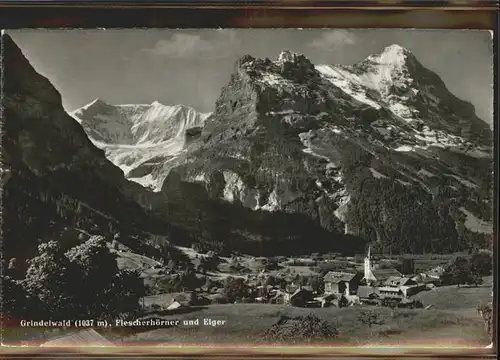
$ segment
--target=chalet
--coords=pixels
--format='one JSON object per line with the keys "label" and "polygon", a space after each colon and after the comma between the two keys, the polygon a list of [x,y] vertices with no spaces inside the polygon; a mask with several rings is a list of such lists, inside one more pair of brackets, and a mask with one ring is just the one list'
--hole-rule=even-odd
{"label": "chalet", "polygon": [[418,294],[419,292],[427,290],[426,285],[421,283],[419,284],[411,278],[405,277],[391,277],[384,283],[385,287],[389,287],[401,290],[404,297],[409,297]]}
{"label": "chalet", "polygon": [[91,328],[91,329],[82,330],[71,334],[55,338],[44,343],[39,346],[44,347],[57,347],[62,348],[69,347],[67,348],[82,347],[109,347],[115,345],[110,341]]}
{"label": "chalet", "polygon": [[330,294],[330,293],[339,294],[355,294],[359,285],[362,276],[356,273],[339,272],[331,271],[325,275],[324,280],[325,293]]}
{"label": "chalet", "polygon": [[390,276],[384,283],[385,286],[396,287],[408,286],[412,286],[417,284],[415,281],[410,278],[406,277],[404,277]]}
{"label": "chalet", "polygon": [[379,297],[378,290],[377,288],[369,286],[359,286],[357,292],[358,297],[362,300],[365,299],[374,299]]}
{"label": "chalet", "polygon": [[167,310],[170,311],[177,310],[181,308],[185,308],[188,307],[188,304],[179,302],[177,301],[175,301],[167,307]]}
{"label": "chalet", "polygon": [[426,273],[427,276],[431,278],[439,280],[443,275],[445,272],[445,271],[444,267],[440,266],[437,267],[432,269]]}
{"label": "chalet", "polygon": [[312,301],[314,297],[312,292],[303,288],[299,288],[291,295],[290,296],[289,301],[292,306],[296,306],[300,307],[304,306],[307,302]]}
{"label": "chalet", "polygon": [[435,277],[431,277],[424,273],[422,273],[410,278],[418,284],[423,284],[430,285],[434,284],[435,285],[440,283],[441,282],[440,279],[439,279]]}
{"label": "chalet", "polygon": [[400,272],[395,269],[391,268],[387,269],[373,269],[371,273],[372,277],[371,282],[377,283],[378,284],[382,284],[386,282],[389,278],[394,277],[401,277],[402,275]]}
{"label": "chalet", "polygon": [[421,273],[416,275],[415,275],[411,277],[411,280],[417,283],[422,283],[427,279],[427,275],[423,273]]}
{"label": "chalet", "polygon": [[289,294],[286,293],[282,291],[278,290],[269,300],[271,304],[284,304],[288,303],[289,299]]}
{"label": "chalet", "polygon": [[298,289],[299,289],[299,286],[294,284],[288,284],[290,285],[286,285],[285,290],[287,293],[292,294]]}
{"label": "chalet", "polygon": [[394,287],[379,287],[378,289],[378,293],[379,293],[381,298],[396,299],[402,299],[405,297],[403,292],[401,289]]}
{"label": "chalet", "polygon": [[336,298],[340,295],[331,293],[332,294],[325,294],[321,296],[316,297],[313,299],[321,303],[321,307],[326,307],[330,305],[333,300],[338,299]]}
{"label": "chalet", "polygon": [[429,289],[426,284],[414,284],[416,285],[404,286],[400,286],[399,289],[404,293],[402,294],[406,297],[410,297],[415,295],[423,291],[425,291],[429,290]]}
{"label": "chalet", "polygon": [[192,301],[194,300],[193,298],[193,294],[191,293],[181,293],[174,297],[173,300],[172,304],[176,302],[182,306],[189,306]]}

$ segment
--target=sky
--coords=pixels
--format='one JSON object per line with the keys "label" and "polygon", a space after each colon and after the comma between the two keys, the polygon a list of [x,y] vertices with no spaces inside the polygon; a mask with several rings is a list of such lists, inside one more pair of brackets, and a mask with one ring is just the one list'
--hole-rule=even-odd
{"label": "sky", "polygon": [[37,71],[48,78],[62,95],[64,108],[68,111],[74,110],[98,98],[110,104],[131,104],[159,102],[167,105],[182,104],[190,106],[201,112],[211,112],[223,86],[227,84],[237,59],[246,53],[256,57],[275,59],[281,50],[303,53],[315,64],[353,64],[391,44],[398,44],[411,50],[423,65],[437,73],[456,96],[473,104],[479,117],[491,124],[493,117],[493,44],[491,31],[480,30],[355,29],[157,29],[97,30],[32,30],[8,30],[8,32]]}

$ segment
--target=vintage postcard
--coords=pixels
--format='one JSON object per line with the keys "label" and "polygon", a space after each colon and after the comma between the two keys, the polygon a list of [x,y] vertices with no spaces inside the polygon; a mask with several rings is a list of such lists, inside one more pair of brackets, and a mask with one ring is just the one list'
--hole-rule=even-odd
{"label": "vintage postcard", "polygon": [[381,347],[486,348],[493,342],[493,40],[491,31],[475,30],[361,29],[283,29],[45,30],[5,30],[1,36],[2,91],[2,273],[3,345],[55,347],[94,346],[266,346]]}

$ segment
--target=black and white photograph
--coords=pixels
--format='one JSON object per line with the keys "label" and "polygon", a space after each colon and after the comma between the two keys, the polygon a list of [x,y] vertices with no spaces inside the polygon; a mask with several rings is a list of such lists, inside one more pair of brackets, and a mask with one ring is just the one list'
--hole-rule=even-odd
{"label": "black and white photograph", "polygon": [[240,346],[313,344],[331,347],[489,348],[493,342],[494,169],[493,162],[493,32],[482,30],[365,29],[138,29],[64,30],[26,29],[1,32],[1,124],[2,342],[11,346],[71,347],[160,346],[234,344]]}

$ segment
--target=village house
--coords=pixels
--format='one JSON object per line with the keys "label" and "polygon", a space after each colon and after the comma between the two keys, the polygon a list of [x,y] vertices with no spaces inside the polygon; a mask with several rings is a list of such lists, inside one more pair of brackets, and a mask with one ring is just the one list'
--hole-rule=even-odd
{"label": "village house", "polygon": [[431,277],[424,273],[422,273],[412,277],[412,280],[419,284],[425,284],[428,288],[432,288],[441,283],[441,280],[435,277]]}
{"label": "village house", "polygon": [[415,295],[423,291],[425,291],[429,290],[429,287],[425,284],[415,284],[417,285],[407,286],[401,286],[400,289],[403,293],[405,297],[410,297]]}
{"label": "village house", "polygon": [[272,304],[288,304],[290,295],[283,291],[279,290],[277,290],[268,301]]}
{"label": "village house", "polygon": [[384,285],[387,286],[393,287],[410,286],[418,284],[413,280],[411,278],[405,277],[391,276],[385,281]]}
{"label": "village house", "polygon": [[376,287],[368,286],[359,286],[357,290],[357,295],[361,303],[373,304],[375,305],[381,303],[379,302],[380,296],[378,290]]}
{"label": "village house", "polygon": [[304,307],[307,302],[312,301],[314,297],[312,291],[303,287],[298,289],[294,292],[294,293],[290,295],[289,300],[290,305],[300,307]]}
{"label": "village house", "polygon": [[437,280],[440,280],[443,275],[445,272],[445,271],[444,267],[440,266],[436,266],[438,267],[432,269],[425,274],[430,278]]}
{"label": "village house", "polygon": [[417,294],[422,291],[425,291],[427,288],[425,284],[418,284],[413,278],[405,277],[391,277],[383,284],[387,287],[398,289],[401,291],[404,297],[409,297]]}
{"label": "village house", "polygon": [[396,287],[391,287],[383,286],[378,288],[378,294],[379,292],[381,298],[396,299],[402,299],[405,297],[401,289]]}
{"label": "village house", "polygon": [[291,284],[289,284],[285,286],[285,291],[290,294],[293,294],[298,288],[299,290],[299,286],[293,283]]}
{"label": "village house", "polygon": [[326,274],[324,278],[324,282],[325,294],[343,294],[347,295],[356,294],[362,276],[358,273],[354,273],[340,272],[331,271]]}

